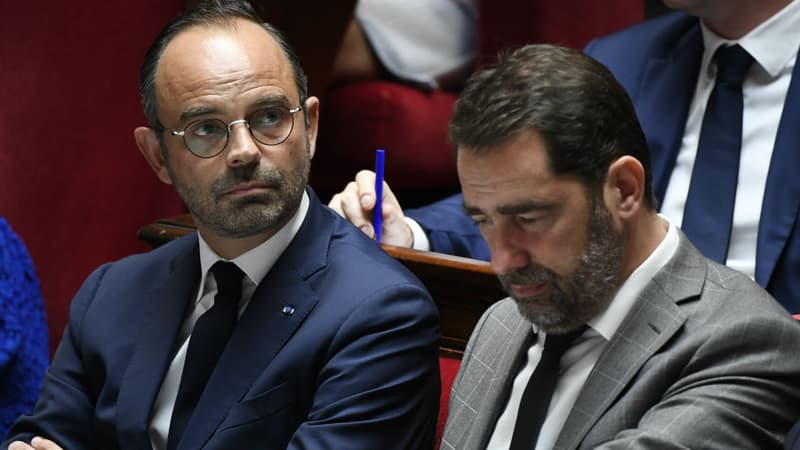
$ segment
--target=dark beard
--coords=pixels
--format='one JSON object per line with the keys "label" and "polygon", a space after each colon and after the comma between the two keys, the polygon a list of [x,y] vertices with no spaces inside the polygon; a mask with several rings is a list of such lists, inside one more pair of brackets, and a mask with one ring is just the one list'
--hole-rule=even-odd
{"label": "dark beard", "polygon": [[[532,265],[499,276],[502,285],[515,301],[521,314],[540,329],[546,332],[563,333],[576,329],[603,311],[611,301],[618,287],[618,280],[624,252],[624,237],[614,231],[611,216],[601,199],[592,200],[592,213],[587,228],[587,246],[579,261],[578,266],[572,274],[561,276],[546,268],[538,265]],[[532,285],[546,283],[545,291],[539,295],[521,298],[516,298],[511,292],[511,285]]]}

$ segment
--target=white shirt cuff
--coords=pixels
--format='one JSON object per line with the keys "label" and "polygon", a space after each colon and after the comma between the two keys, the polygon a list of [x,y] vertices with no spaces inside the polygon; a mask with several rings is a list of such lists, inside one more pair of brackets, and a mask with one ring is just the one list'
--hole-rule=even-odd
{"label": "white shirt cuff", "polygon": [[418,250],[426,251],[430,251],[430,244],[429,240],[427,236],[419,224],[414,220],[408,217],[404,217],[404,219],[411,231],[413,240],[412,248]]}

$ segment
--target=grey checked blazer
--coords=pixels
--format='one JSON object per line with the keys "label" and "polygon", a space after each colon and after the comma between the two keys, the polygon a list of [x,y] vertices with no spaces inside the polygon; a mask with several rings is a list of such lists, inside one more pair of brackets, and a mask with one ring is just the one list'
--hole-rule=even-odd
{"label": "grey checked blazer", "polygon": [[[762,449],[782,447],[782,438],[800,414],[800,325],[762,289],[744,275],[705,259],[681,233],[678,251],[645,288],[600,357],[582,389],[555,444],[556,449],[622,448],[683,449]],[[506,402],[514,377],[524,360],[532,329],[519,313],[511,298],[492,305],[474,329],[451,392],[449,413],[441,449],[484,449]]]}

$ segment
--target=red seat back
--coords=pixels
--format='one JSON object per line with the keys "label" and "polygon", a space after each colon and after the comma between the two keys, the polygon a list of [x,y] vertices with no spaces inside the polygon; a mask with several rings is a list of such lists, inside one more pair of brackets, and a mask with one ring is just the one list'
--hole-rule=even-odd
{"label": "red seat back", "polygon": [[459,369],[461,360],[453,356],[440,356],[439,360],[440,366],[441,389],[439,414],[437,422],[436,441],[436,448],[439,448],[448,413],[449,398],[452,385]]}

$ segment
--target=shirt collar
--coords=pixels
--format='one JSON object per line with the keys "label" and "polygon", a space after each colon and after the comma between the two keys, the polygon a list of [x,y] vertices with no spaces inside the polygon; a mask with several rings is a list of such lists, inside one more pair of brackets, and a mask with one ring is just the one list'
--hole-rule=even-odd
{"label": "shirt collar", "polygon": [[667,263],[673,257],[679,246],[679,236],[676,226],[663,216],[658,216],[667,223],[668,228],[665,237],[654,250],[631,274],[620,287],[609,305],[605,311],[588,322],[589,327],[609,341],[613,336],[641,293],[654,277]]}
{"label": "shirt collar", "polygon": [[[299,206],[293,217],[280,230],[267,240],[256,247],[231,260],[245,273],[247,280],[255,285],[260,283],[296,235],[306,216],[309,208],[309,200],[307,192],[304,192]],[[200,284],[201,288],[198,298],[202,296],[204,292],[211,288],[215,288],[216,284],[212,277],[207,276],[209,271],[213,264],[220,260],[227,261],[213,251],[203,238],[201,233],[198,233],[198,239],[202,277]]]}
{"label": "shirt collar", "polygon": [[800,46],[800,33],[797,28],[800,23],[800,2],[792,1],[780,11],[739,39],[735,40],[726,39],[713,32],[701,21],[701,27],[705,49],[701,66],[701,71],[710,77],[714,77],[715,68],[711,68],[711,59],[719,46],[739,43],[767,73],[773,78],[778,76],[784,67],[796,59],[798,50]]}

